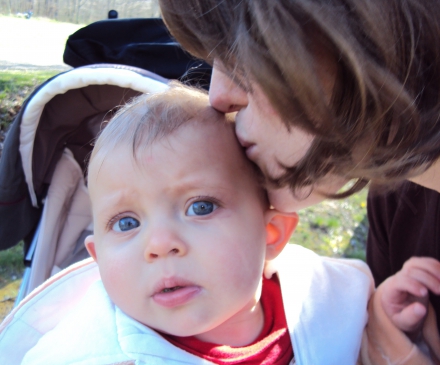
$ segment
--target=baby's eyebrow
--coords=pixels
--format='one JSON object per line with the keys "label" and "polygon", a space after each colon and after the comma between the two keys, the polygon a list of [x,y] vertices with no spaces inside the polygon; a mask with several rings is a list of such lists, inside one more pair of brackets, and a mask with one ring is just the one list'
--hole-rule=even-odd
{"label": "baby's eyebrow", "polygon": [[218,179],[211,178],[207,178],[206,173],[208,170],[195,172],[189,171],[183,171],[180,173],[176,174],[176,178],[174,182],[170,184],[168,188],[174,191],[195,189],[200,188],[219,188],[221,184],[226,185],[222,182],[218,181]]}
{"label": "baby's eyebrow", "polygon": [[122,190],[118,190],[104,196],[99,197],[99,203],[91,201],[94,207],[99,207],[99,211],[107,211],[111,208],[122,204],[126,202],[132,201],[137,199],[138,194],[134,194],[131,190],[126,189]]}
{"label": "baby's eyebrow", "polygon": [[227,186],[224,184],[219,182],[219,183],[206,182],[206,180],[200,179],[193,179],[195,180],[190,180],[182,183],[178,183],[172,187],[171,186],[169,190],[176,194],[181,194],[185,193],[189,191],[196,191],[197,193],[205,190],[209,193],[215,192],[224,194],[236,190],[231,186]]}

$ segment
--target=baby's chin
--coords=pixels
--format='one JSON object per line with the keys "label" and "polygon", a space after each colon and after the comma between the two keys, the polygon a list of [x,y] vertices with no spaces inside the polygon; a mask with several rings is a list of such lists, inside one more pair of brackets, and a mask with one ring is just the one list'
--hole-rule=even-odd
{"label": "baby's chin", "polygon": [[195,336],[196,338],[204,333],[204,330],[195,330],[195,328],[194,327],[190,328],[169,328],[163,327],[159,328],[152,326],[146,325],[149,327],[159,333],[165,335],[179,337],[188,337]]}

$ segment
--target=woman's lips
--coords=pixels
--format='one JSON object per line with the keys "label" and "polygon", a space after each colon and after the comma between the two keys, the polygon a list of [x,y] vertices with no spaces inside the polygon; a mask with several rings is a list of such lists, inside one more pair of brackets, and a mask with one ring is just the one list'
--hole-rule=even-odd
{"label": "woman's lips", "polygon": [[250,160],[255,161],[256,159],[256,146],[255,144],[251,144],[247,147],[245,147],[245,151],[246,155]]}
{"label": "woman's lips", "polygon": [[255,150],[256,145],[243,139],[239,136],[237,136],[237,138],[241,146],[243,147],[246,154],[248,158],[252,160],[252,156],[254,156],[256,152],[252,152]]}
{"label": "woman's lips", "polygon": [[171,308],[182,305],[188,302],[201,292],[201,287],[185,280],[178,278],[172,278],[164,280],[155,287],[154,293],[152,297],[155,302],[160,305],[169,308]]}
{"label": "woman's lips", "polygon": [[246,141],[244,138],[240,137],[237,133],[237,138],[239,142],[242,147],[246,148],[252,145],[253,145],[253,143]]}

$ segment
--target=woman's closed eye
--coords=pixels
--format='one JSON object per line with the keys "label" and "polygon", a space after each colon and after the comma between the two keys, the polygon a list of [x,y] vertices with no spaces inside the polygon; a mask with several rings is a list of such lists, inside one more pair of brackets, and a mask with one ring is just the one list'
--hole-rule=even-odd
{"label": "woman's closed eye", "polygon": [[192,202],[188,209],[186,213],[189,216],[200,216],[207,215],[211,213],[216,209],[219,207],[214,203],[210,201],[201,200],[199,201]]}
{"label": "woman's closed eye", "polygon": [[136,228],[140,226],[140,222],[136,219],[132,217],[123,217],[119,219],[113,224],[112,229],[117,232],[125,232]]}

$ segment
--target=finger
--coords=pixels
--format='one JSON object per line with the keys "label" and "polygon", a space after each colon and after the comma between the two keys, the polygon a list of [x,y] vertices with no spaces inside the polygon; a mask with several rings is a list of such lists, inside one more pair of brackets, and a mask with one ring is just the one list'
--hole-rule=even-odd
{"label": "finger", "polygon": [[413,268],[418,268],[428,272],[432,275],[436,277],[440,280],[440,261],[430,257],[413,257],[407,260],[403,266],[402,271],[410,270]]}
{"label": "finger", "polygon": [[427,312],[426,307],[420,303],[416,302],[406,307],[400,312],[394,315],[392,319],[394,324],[401,330],[407,332],[411,332],[417,329],[421,324]]}
{"label": "finger", "polygon": [[[401,275],[400,274],[396,275],[397,282],[399,286],[404,286],[406,281],[411,280],[409,279],[415,280],[425,287],[431,291],[436,294],[440,294],[440,279],[435,276],[430,272],[424,269],[417,268],[413,267],[405,273]],[[426,294],[421,294],[424,295]]]}
{"label": "finger", "polygon": [[390,296],[397,298],[399,298],[406,293],[412,294],[414,296],[419,298],[423,298],[427,296],[428,292],[427,287],[423,283],[416,279],[411,277],[400,275],[396,275],[390,286],[387,289]]}

